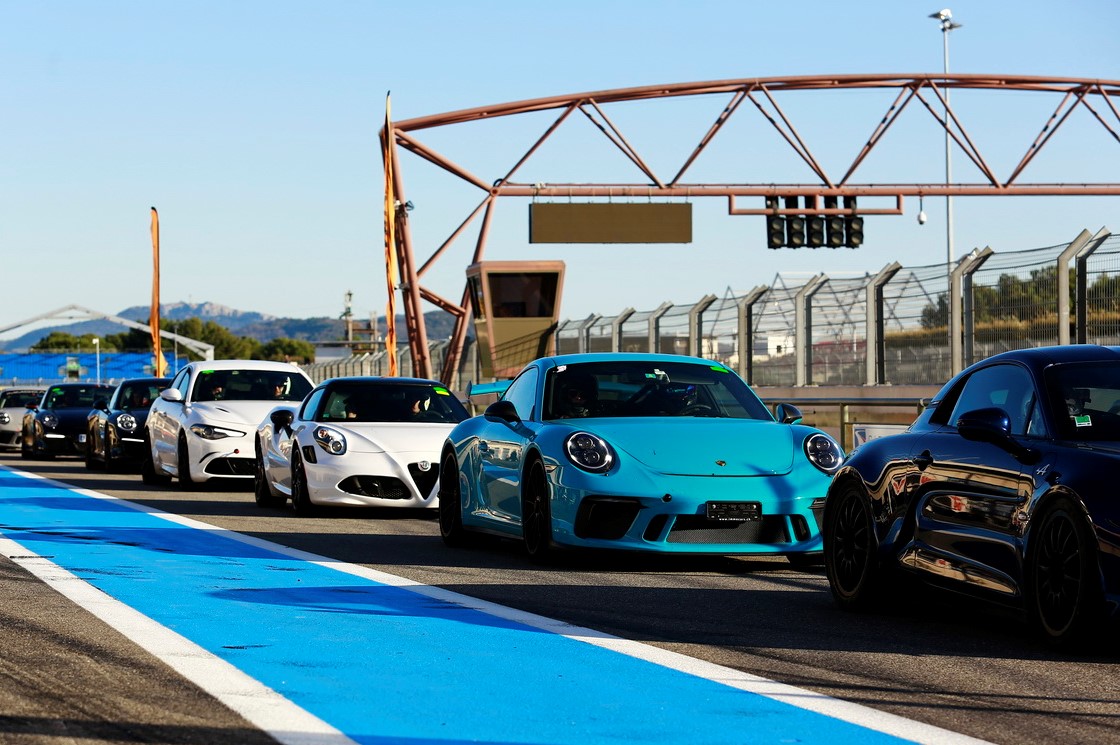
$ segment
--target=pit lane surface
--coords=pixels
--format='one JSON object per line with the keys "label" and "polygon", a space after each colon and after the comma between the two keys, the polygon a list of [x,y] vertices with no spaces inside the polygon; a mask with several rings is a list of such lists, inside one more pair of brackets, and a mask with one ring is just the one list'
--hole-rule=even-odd
{"label": "pit lane surface", "polygon": [[[447,550],[431,517],[417,514],[346,512],[307,520],[283,510],[259,510],[248,492],[235,488],[186,493],[173,489],[149,491],[136,476],[87,472],[78,460],[24,461],[6,455],[0,463],[250,536],[633,640],[994,742],[1106,742],[1120,740],[1120,705],[1113,678],[1115,651],[1097,658],[1055,657],[1033,643],[1015,619],[973,607],[920,601],[889,617],[854,617],[835,611],[821,573],[793,571],[783,560],[693,559],[603,555],[572,556],[558,566],[540,569],[527,563],[512,542],[487,542],[473,550]],[[87,730],[81,742],[249,742],[251,726],[214,703],[183,706],[206,698],[189,685],[164,671],[137,682],[143,696],[101,688],[78,717],[65,709],[80,697],[80,681],[56,693],[58,711],[37,711],[30,725],[6,704],[0,742],[29,728],[42,736],[58,718]],[[108,664],[101,654],[71,653],[70,638],[79,629],[124,650],[128,645],[54,598],[60,609],[45,614],[59,622],[51,633],[43,634],[64,649],[56,657],[79,669]],[[111,701],[159,700],[151,685],[167,686],[168,723],[158,720],[158,705],[126,718],[145,726],[133,729],[127,738],[107,728],[121,713]],[[22,661],[37,655],[6,653],[0,703],[15,699],[29,680],[48,691],[40,674]],[[479,707],[491,717],[509,717],[500,685],[477,692]],[[122,668],[161,670],[158,663],[135,652],[121,652]],[[436,715],[463,702],[429,699],[424,707]],[[30,587],[33,583],[5,564],[3,577]],[[540,662],[505,651],[520,667]],[[426,695],[423,689],[393,692],[388,697]],[[52,612],[79,619],[67,624]],[[22,618],[16,607],[5,614]]]}

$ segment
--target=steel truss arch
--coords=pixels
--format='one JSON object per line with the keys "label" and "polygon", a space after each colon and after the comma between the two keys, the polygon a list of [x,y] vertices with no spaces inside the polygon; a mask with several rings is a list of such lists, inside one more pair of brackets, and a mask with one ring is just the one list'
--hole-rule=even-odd
{"label": "steel truss arch", "polygon": [[[467,290],[457,304],[421,286],[420,278],[481,214],[482,222],[470,263],[482,261],[495,201],[503,197],[613,198],[618,197],[726,197],[730,215],[765,215],[774,210],[739,207],[735,198],[797,195],[813,200],[811,209],[777,209],[777,213],[847,214],[852,210],[823,208],[825,196],[893,197],[894,208],[859,209],[859,214],[902,214],[905,196],[983,196],[1120,195],[1120,183],[1038,183],[1024,180],[1028,167],[1079,107],[1085,110],[1120,145],[1120,80],[974,74],[852,74],[848,75],[751,78],[613,89],[503,103],[390,122],[381,130],[382,156],[392,167],[391,197],[385,203],[397,207],[384,217],[396,221],[396,252],[414,375],[433,377],[420,300],[426,300],[456,316],[456,324],[440,378],[452,385],[466,334],[469,311]],[[896,95],[841,176],[826,171],[775,98],[775,93],[846,90],[896,90]],[[905,110],[923,108],[983,176],[975,183],[859,183],[854,180],[859,168]],[[754,108],[819,180],[815,183],[689,183],[684,180],[695,161],[724,130],[729,120]],[[609,117],[603,105],[647,100],[710,95],[727,95],[727,101],[671,177],[658,174]],[[959,114],[949,105],[949,93],[960,89],[1032,92],[1059,96],[1059,101],[1009,173],[1001,175],[990,166]],[[516,173],[561,126],[575,114],[584,116],[634,167],[642,179],[629,183],[526,183],[514,181]],[[401,149],[424,160],[480,190],[480,203],[419,268],[415,261],[400,161]],[[420,140],[416,133],[441,127],[549,110],[558,115],[504,174],[489,178],[476,175]]]}

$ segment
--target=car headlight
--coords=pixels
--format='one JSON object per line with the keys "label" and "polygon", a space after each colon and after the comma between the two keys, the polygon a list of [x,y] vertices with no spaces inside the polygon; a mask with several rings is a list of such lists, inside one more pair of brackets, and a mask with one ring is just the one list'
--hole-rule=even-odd
{"label": "car headlight", "polygon": [[52,413],[46,413],[41,416],[40,420],[45,428],[52,429],[56,428],[59,424],[59,420],[58,416]]}
{"label": "car headlight", "polygon": [[204,424],[195,424],[190,426],[190,431],[202,439],[211,440],[219,440],[231,437],[243,437],[245,433],[236,430]]}
{"label": "car headlight", "polygon": [[843,461],[842,451],[834,440],[825,434],[815,433],[806,438],[804,445],[806,456],[815,467],[828,474],[832,474],[839,468]]}
{"label": "car headlight", "polygon": [[601,438],[586,432],[575,432],[565,440],[565,451],[570,461],[581,469],[596,473],[600,473],[609,469],[614,460],[614,455],[607,443]]}
{"label": "car headlight", "polygon": [[137,425],[137,420],[132,414],[124,413],[117,418],[117,427],[122,430],[129,431],[136,429]]}
{"label": "car headlight", "polygon": [[347,445],[345,437],[338,431],[325,427],[320,427],[315,430],[313,437],[316,443],[326,452],[336,456],[344,454],[346,451]]}
{"label": "car headlight", "polygon": [[0,424],[8,424],[11,422],[11,418],[7,412],[0,412]]}

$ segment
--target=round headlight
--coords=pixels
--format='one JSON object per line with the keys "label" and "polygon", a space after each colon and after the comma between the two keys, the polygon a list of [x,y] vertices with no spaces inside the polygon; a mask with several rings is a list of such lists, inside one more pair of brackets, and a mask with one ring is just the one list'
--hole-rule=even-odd
{"label": "round headlight", "polygon": [[52,413],[46,413],[41,416],[41,421],[44,427],[51,429],[53,429],[58,426],[59,422],[58,416]]}
{"label": "round headlight", "polygon": [[137,420],[132,414],[124,413],[117,418],[117,425],[120,430],[131,431],[137,428]]}
{"label": "round headlight", "polygon": [[843,461],[843,454],[836,442],[830,437],[821,433],[816,433],[811,435],[806,439],[804,444],[806,456],[817,468],[828,474],[832,474],[839,468]]}
{"label": "round headlight", "polygon": [[582,469],[592,472],[603,472],[609,469],[614,459],[611,449],[603,439],[586,432],[578,432],[569,436],[565,443],[565,451],[570,461]]}
{"label": "round headlight", "polygon": [[314,433],[314,441],[326,452],[336,456],[344,454],[347,448],[346,438],[339,432],[327,427],[318,427]]}
{"label": "round headlight", "polygon": [[7,412],[0,412],[0,424],[7,424],[11,422],[11,418]]}

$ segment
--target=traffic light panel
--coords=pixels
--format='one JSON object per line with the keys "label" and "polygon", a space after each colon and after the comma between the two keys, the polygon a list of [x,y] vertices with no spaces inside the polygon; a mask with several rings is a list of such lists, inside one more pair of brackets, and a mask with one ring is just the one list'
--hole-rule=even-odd
{"label": "traffic light panel", "polygon": [[783,217],[777,214],[773,214],[779,209],[779,201],[777,197],[765,197],[765,203],[766,209],[772,213],[766,216],[767,240],[767,244],[769,248],[774,249],[780,248],[784,246],[786,241],[785,228],[785,221]]}
{"label": "traffic light panel", "polygon": [[845,236],[844,245],[850,248],[856,248],[862,245],[864,238],[864,218],[854,213],[857,207],[857,201],[855,196],[847,197],[847,195],[844,199],[845,208],[852,210],[852,214],[846,217],[844,221],[845,225]]}
{"label": "traffic light panel", "polygon": [[[828,215],[824,218],[826,227],[825,232],[826,236],[825,240],[828,247],[835,248],[845,245],[845,218],[841,215]],[[837,209],[838,203],[837,197],[833,196],[825,196],[824,201],[825,209]]]}
{"label": "traffic light panel", "polygon": [[[786,245],[793,248],[798,248],[804,246],[806,242],[806,218],[802,215],[789,215],[786,219]],[[798,210],[798,197],[794,196],[785,198],[786,209]]]}

